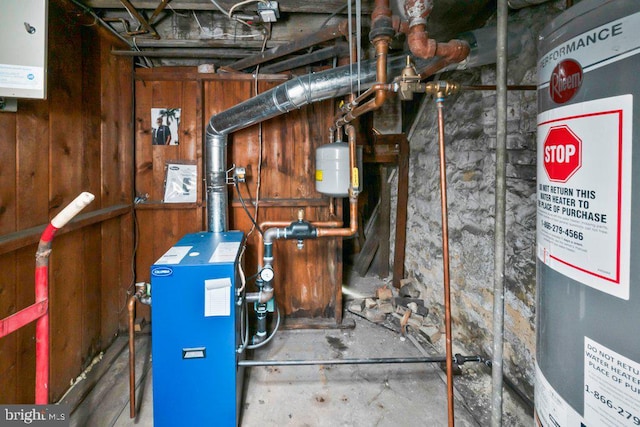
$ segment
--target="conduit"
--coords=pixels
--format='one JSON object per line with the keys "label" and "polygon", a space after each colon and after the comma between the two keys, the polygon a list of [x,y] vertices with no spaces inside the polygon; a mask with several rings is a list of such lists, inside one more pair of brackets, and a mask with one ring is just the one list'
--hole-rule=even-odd
{"label": "conduit", "polygon": [[149,305],[151,304],[151,299],[146,290],[146,283],[136,283],[135,292],[128,300],[127,305],[128,312],[129,354],[129,387],[130,409],[130,418],[134,419],[136,415],[135,394],[135,345],[134,326],[136,306],[136,301]]}
{"label": "conduit", "polygon": [[498,20],[497,43],[496,102],[497,106],[496,157],[495,212],[494,261],[494,282],[493,333],[492,398],[491,425],[497,427],[502,425],[503,344],[504,324],[504,283],[505,261],[506,175],[507,83],[507,21],[508,13],[507,0],[498,0],[497,16]]}

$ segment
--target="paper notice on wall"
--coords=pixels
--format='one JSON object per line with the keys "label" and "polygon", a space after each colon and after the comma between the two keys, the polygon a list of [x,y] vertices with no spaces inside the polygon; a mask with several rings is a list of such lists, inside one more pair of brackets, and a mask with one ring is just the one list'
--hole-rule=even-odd
{"label": "paper notice on wall", "polygon": [[230,316],[231,292],[231,282],[229,278],[221,278],[219,279],[209,279],[204,282],[205,300],[204,317],[218,316]]}
{"label": "paper notice on wall", "polygon": [[540,260],[555,270],[586,285],[623,299],[629,299],[630,259],[632,131],[632,94],[575,104],[546,111],[538,116],[537,232],[537,253]]}
{"label": "paper notice on wall", "polygon": [[590,339],[585,337],[584,372],[584,418],[589,422],[589,426],[640,426],[640,364]]}

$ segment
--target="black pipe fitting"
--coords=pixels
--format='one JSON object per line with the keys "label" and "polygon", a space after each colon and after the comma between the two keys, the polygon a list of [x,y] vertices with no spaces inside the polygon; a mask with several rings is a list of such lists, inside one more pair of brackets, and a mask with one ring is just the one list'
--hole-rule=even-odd
{"label": "black pipe fitting", "polygon": [[252,338],[252,344],[258,344],[262,342],[266,339],[267,335],[267,327],[266,323],[267,317],[267,305],[264,303],[256,303],[256,311],[257,327],[256,334]]}
{"label": "black pipe fitting", "polygon": [[295,239],[297,240],[312,239],[317,237],[317,228],[313,226],[309,221],[300,220],[290,224],[289,226],[285,228],[285,239]]}
{"label": "black pipe fitting", "polygon": [[487,366],[491,367],[492,363],[491,360],[485,358],[479,355],[469,356],[464,356],[458,353],[454,355],[453,361],[456,365],[460,366],[468,362],[476,362],[484,364]]}
{"label": "black pipe fitting", "polygon": [[386,37],[390,38],[394,37],[396,32],[393,28],[392,19],[391,17],[384,16],[380,16],[372,22],[372,27],[369,33],[369,39],[372,43],[376,38],[381,37]]}

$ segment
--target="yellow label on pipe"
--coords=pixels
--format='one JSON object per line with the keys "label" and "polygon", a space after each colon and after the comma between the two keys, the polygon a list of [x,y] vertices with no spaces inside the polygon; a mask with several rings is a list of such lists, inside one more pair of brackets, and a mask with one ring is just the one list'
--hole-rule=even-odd
{"label": "yellow label on pipe", "polygon": [[357,167],[352,169],[352,186],[355,190],[356,189],[359,187],[359,176],[358,169]]}
{"label": "yellow label on pipe", "polygon": [[321,170],[316,170],[315,175],[315,180],[318,181],[323,181],[323,171]]}

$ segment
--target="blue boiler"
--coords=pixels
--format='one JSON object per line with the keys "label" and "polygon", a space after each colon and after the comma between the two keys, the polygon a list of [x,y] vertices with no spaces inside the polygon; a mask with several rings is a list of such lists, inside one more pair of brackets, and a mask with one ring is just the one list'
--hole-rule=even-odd
{"label": "blue boiler", "polygon": [[232,231],[219,233],[202,232],[186,235],[151,267],[152,299],[152,349],[154,426],[203,425],[238,426],[244,373],[238,367],[241,311],[236,304],[236,283],[238,276],[238,259],[243,240],[242,232]]}

